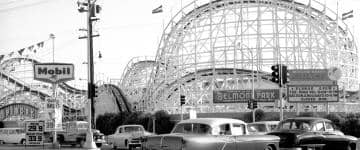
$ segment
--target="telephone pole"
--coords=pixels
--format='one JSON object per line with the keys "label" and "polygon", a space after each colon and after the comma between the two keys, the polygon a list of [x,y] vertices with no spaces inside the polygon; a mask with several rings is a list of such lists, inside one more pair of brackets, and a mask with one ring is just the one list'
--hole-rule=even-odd
{"label": "telephone pole", "polygon": [[[87,58],[88,64],[87,62],[88,68],[88,98],[90,102],[90,107],[88,117],[89,126],[88,127],[88,131],[86,137],[86,141],[83,146],[84,148],[93,149],[98,149],[95,144],[93,140],[93,136],[92,129],[96,127],[95,125],[94,116],[94,103],[95,91],[94,76],[94,72],[93,51],[93,37],[100,36],[98,35],[93,35],[92,24],[93,21],[97,21],[98,19],[99,18],[95,18],[95,12],[96,14],[99,10],[101,8],[97,5],[95,5],[96,0],[92,2],[91,0],[87,0],[87,3],[78,2],[79,9],[79,12],[87,12],[87,36],[79,37],[79,39],[83,39],[86,38],[87,40]],[[86,11],[86,7],[87,5],[87,9]]]}

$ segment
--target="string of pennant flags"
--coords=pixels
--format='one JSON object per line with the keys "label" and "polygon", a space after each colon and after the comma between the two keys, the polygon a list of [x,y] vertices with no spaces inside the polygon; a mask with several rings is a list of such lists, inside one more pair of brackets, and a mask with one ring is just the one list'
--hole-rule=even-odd
{"label": "string of pennant flags", "polygon": [[23,53],[27,51],[35,54],[39,48],[43,48],[44,46],[45,41],[40,41],[42,42],[38,42],[29,46],[25,48],[21,48],[20,50],[9,52],[11,53],[5,54],[0,55],[0,64],[2,60],[7,57],[11,57],[18,54],[18,55],[23,56]]}

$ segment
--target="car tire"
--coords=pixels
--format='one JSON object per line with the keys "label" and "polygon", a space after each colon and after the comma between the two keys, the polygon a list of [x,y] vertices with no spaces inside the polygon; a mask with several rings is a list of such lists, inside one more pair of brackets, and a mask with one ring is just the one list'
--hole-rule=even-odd
{"label": "car tire", "polygon": [[26,144],[26,140],[24,139],[23,138],[20,142],[20,144],[25,145]]}
{"label": "car tire", "polygon": [[0,145],[4,144],[5,142],[1,140],[0,141]]}
{"label": "car tire", "polygon": [[79,142],[81,148],[83,148],[85,143],[85,140],[80,140],[80,144]]}
{"label": "car tire", "polygon": [[117,150],[117,146],[115,146],[112,142],[111,146],[113,150]]}
{"label": "car tire", "polygon": [[102,144],[103,143],[95,143],[98,148],[101,148]]}
{"label": "car tire", "polygon": [[265,149],[263,150],[277,150],[275,149],[274,148],[272,145],[267,145]]}

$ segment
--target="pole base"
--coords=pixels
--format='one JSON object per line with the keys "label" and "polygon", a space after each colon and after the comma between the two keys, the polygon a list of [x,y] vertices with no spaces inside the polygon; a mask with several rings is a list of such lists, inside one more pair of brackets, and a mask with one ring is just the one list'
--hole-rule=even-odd
{"label": "pole base", "polygon": [[87,134],[86,135],[86,140],[83,146],[83,148],[85,148],[89,150],[99,150],[101,149],[97,147],[93,139],[93,135],[91,130],[88,130]]}
{"label": "pole base", "polygon": [[53,143],[52,144],[52,148],[56,149],[60,149],[61,145],[57,142]]}

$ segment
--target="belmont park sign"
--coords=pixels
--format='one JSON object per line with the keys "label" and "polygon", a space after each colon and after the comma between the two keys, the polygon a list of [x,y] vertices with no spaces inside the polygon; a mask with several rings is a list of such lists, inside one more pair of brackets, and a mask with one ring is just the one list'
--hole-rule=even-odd
{"label": "belmont park sign", "polygon": [[75,79],[74,78],[74,66],[73,64],[59,63],[36,63],[38,64],[34,64],[34,79],[37,80],[50,83],[58,83],[67,81]]}

